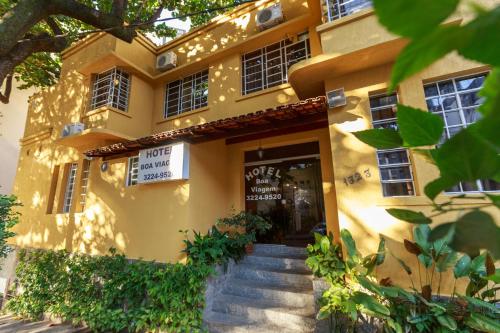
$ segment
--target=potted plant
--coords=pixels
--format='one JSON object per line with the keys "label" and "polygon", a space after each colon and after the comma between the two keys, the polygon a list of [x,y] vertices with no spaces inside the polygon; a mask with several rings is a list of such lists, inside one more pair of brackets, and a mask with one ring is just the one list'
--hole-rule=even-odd
{"label": "potted plant", "polygon": [[256,240],[257,234],[262,234],[271,228],[271,224],[267,220],[262,217],[252,213],[242,211],[236,214],[231,215],[230,217],[222,218],[217,221],[217,226],[225,226],[231,228],[235,228],[237,232],[244,232],[247,238],[245,246],[245,250],[247,254],[253,253],[253,244]]}

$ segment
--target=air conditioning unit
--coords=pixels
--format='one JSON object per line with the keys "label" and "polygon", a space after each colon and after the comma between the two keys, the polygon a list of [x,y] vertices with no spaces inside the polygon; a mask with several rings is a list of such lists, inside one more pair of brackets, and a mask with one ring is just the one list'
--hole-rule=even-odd
{"label": "air conditioning unit", "polygon": [[159,55],[156,60],[156,69],[160,71],[166,71],[176,67],[177,63],[177,56],[174,52],[170,51],[164,53]]}
{"label": "air conditioning unit", "polygon": [[333,90],[328,92],[327,93],[328,104],[330,108],[340,107],[341,106],[345,106],[346,104],[346,97],[344,92],[344,88],[340,88],[340,89]]}
{"label": "air conditioning unit", "polygon": [[71,123],[66,125],[65,125],[62,131],[61,136],[61,137],[65,137],[76,134],[81,133],[84,129],[84,124],[82,123]]}
{"label": "air conditioning unit", "polygon": [[261,31],[267,29],[283,22],[284,20],[281,4],[278,3],[259,11],[256,16],[256,22],[257,26]]}

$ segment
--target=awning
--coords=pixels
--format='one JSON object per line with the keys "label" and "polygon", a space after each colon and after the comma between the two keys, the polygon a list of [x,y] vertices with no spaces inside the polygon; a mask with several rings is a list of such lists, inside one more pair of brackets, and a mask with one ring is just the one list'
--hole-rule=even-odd
{"label": "awning", "polygon": [[225,138],[227,143],[233,143],[267,136],[284,134],[328,126],[327,111],[328,107],[325,96],[321,96],[301,101],[297,103],[279,106],[273,109],[268,109],[238,116],[222,119],[180,129],[163,132],[134,140],[128,140],[88,151],[84,154],[89,157],[104,157],[121,154],[180,141],[191,143],[198,143]]}

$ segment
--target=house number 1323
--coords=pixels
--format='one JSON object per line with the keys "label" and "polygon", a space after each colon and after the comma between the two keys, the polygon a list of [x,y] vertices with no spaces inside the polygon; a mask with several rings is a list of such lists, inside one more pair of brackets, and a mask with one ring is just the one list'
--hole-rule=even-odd
{"label": "house number 1323", "polygon": [[367,169],[363,171],[363,176],[360,172],[356,172],[350,176],[344,177],[343,181],[346,186],[352,185],[360,181],[364,178],[370,178],[371,176],[370,169]]}

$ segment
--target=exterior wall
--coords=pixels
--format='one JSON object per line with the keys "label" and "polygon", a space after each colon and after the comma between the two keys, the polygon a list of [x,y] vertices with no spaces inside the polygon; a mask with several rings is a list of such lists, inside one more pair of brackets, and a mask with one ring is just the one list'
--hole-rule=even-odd
{"label": "exterior wall", "polygon": [[[386,239],[386,246],[393,253],[411,263],[415,259],[404,250],[403,239],[412,239],[412,225],[398,220],[386,213],[385,208],[395,207],[414,209],[428,214],[433,210],[430,202],[425,196],[423,190],[426,184],[439,176],[439,171],[417,154],[410,153],[416,190],[416,195],[407,197],[383,197],[375,149],[360,142],[350,133],[372,127],[369,100],[369,93],[383,93],[387,90],[391,69],[391,64],[328,79],[325,85],[327,91],[344,87],[347,98],[347,106],[330,110],[329,117],[331,145],[337,192],[338,211],[340,227],[350,229],[361,251],[366,254],[376,252],[380,235]],[[403,104],[426,109],[423,84],[434,80],[477,73],[483,73],[488,70],[485,66],[467,61],[455,54],[451,54],[420,73],[404,81],[398,88],[399,101]],[[395,259],[389,256],[378,272],[380,277],[390,276],[392,280],[405,286],[411,287],[408,278]],[[357,172],[363,173],[368,168],[372,176],[352,185],[346,185],[343,179]],[[452,286],[452,276],[443,277],[443,286]],[[448,222],[454,215],[446,215],[435,220],[439,222]],[[500,221],[500,215],[497,210],[492,209],[491,213]],[[445,202],[447,195],[442,195],[436,200]],[[474,200],[470,200],[463,205],[474,203]],[[445,293],[452,290],[444,290]]]}
{"label": "exterior wall", "polygon": [[[17,228],[16,245],[30,247],[59,248],[90,253],[103,253],[112,246],[131,257],[167,261],[179,261],[183,235],[178,230],[193,229],[205,232],[217,218],[244,208],[244,151],[312,141],[320,142],[323,189],[328,229],[338,237],[339,226],[352,232],[364,254],[375,251],[379,233],[386,238],[388,249],[406,259],[401,240],[411,237],[411,226],[393,219],[384,210],[389,207],[411,207],[428,213],[431,207],[423,195],[424,184],[437,176],[437,170],[418,156],[411,156],[417,194],[413,197],[383,198],[381,189],[375,151],[357,140],[350,132],[372,127],[368,99],[370,92],[384,92],[387,87],[392,63],[406,41],[396,38],[381,27],[370,9],[334,22],[322,24],[319,1],[282,1],[286,19],[284,23],[259,33],[254,24],[256,11],[273,2],[269,1],[256,5],[245,5],[207,25],[157,48],[140,36],[130,45],[107,35],[96,35],[65,51],[62,78],[58,84],[35,95],[31,101],[14,191],[24,204],[22,222]],[[61,213],[67,163],[79,162],[76,186],[79,190],[83,147],[94,148],[121,138],[134,138],[248,113],[298,101],[302,91],[312,87],[317,96],[344,86],[348,100],[347,107],[329,110],[329,127],[323,129],[228,145],[222,140],[191,146],[190,180],[126,187],[127,156],[117,156],[109,160],[109,169],[104,172],[100,170],[102,159],[92,160],[85,212],[79,212],[76,201],[70,213]],[[313,58],[295,65],[298,80],[275,87],[243,96],[241,92],[241,54],[296,35],[307,30]],[[163,115],[166,84],[205,69],[209,70],[208,106],[166,119]],[[108,107],[88,111],[91,76],[116,66],[125,69],[132,75],[128,112],[124,112]],[[425,109],[422,82],[445,77],[482,72],[488,69],[453,54],[400,84],[399,91],[400,102]],[[72,146],[59,138],[64,124],[83,121],[88,129],[107,131],[103,137],[75,137],[81,144]],[[155,56],[172,49],[179,55],[177,68],[163,73],[155,70]],[[390,276],[394,282],[405,285],[409,282],[390,255],[379,273],[381,277]],[[371,176],[351,186],[345,186],[343,178],[370,169]],[[461,7],[449,22],[470,19],[469,13]],[[489,6],[495,1],[483,0]]]}
{"label": "exterior wall", "polygon": [[19,141],[23,135],[27,113],[29,96],[35,92],[35,89],[23,90],[17,89],[18,84],[14,81],[14,86],[11,95],[9,104],[0,104],[0,161],[2,161],[0,169],[0,194],[10,194],[12,191],[19,155],[20,148]]}

